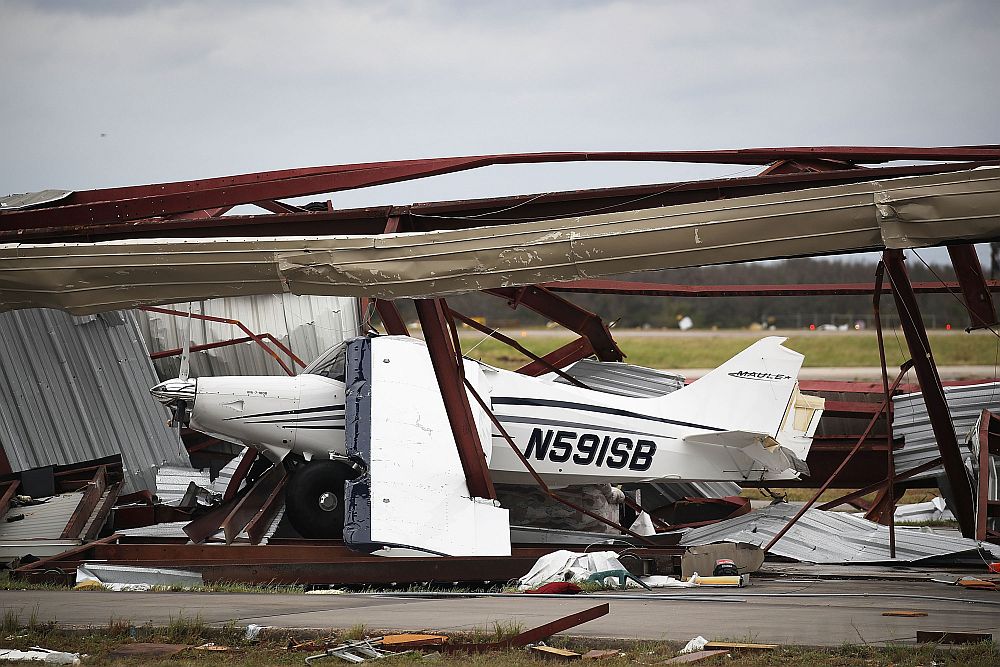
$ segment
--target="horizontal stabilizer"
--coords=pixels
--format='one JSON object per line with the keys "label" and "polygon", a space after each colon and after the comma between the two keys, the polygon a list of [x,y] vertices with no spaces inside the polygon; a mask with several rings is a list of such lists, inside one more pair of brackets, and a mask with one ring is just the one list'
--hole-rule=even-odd
{"label": "horizontal stabilizer", "polygon": [[[754,477],[754,473],[765,471],[777,474],[790,473],[796,476],[809,473],[805,462],[801,460],[790,450],[780,445],[772,436],[744,431],[722,431],[694,434],[683,438],[684,443],[729,448],[737,451],[750,459],[750,468],[743,470],[747,479]],[[736,456],[733,461],[739,461],[740,457]]]}

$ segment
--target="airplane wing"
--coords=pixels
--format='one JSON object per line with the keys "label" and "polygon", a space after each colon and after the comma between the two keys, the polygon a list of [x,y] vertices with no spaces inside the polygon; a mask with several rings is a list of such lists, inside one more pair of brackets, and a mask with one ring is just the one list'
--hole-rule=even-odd
{"label": "airplane wing", "polygon": [[[351,340],[347,352],[346,442],[348,454],[361,460],[368,472],[347,484],[344,540],[352,549],[369,552],[394,549],[415,550],[441,555],[487,556],[510,556],[509,512],[486,499],[470,498],[466,480],[431,361],[420,340],[396,337]],[[492,423],[476,403],[470,400],[481,442],[489,446]],[[477,364],[470,363],[466,368],[466,376],[475,387],[481,380]]]}

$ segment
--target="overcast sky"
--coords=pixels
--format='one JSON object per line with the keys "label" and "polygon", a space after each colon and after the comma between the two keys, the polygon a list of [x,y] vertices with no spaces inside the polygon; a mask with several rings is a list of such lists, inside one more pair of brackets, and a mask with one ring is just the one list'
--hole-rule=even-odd
{"label": "overcast sky", "polygon": [[[1000,143],[1000,2],[537,2],[332,2],[323,0],[166,2],[119,0],[69,2],[0,0],[0,133],[0,193],[56,188],[83,189],[205,177],[290,167],[450,155],[556,150],[659,150],[831,144],[934,145]],[[334,196],[336,206],[420,201],[658,181],[749,172],[743,167],[590,164],[499,168]]]}

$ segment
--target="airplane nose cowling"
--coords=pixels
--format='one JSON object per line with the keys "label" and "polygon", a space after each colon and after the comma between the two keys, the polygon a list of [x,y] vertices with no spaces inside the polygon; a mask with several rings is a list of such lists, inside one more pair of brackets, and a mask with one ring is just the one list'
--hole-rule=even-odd
{"label": "airplane nose cowling", "polygon": [[150,393],[155,399],[164,404],[168,405],[177,401],[184,401],[190,407],[195,400],[197,387],[197,379],[187,379],[175,378],[161,383],[150,389]]}

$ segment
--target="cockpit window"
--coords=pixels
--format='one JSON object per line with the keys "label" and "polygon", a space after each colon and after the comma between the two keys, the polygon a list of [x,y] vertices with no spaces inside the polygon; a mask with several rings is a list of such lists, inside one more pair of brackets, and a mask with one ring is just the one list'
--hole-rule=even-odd
{"label": "cockpit window", "polygon": [[302,371],[303,374],[311,374],[323,376],[343,382],[345,381],[346,349],[346,343],[342,343],[331,348],[325,352]]}

